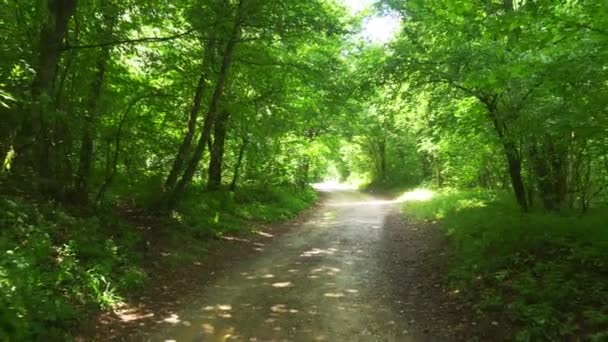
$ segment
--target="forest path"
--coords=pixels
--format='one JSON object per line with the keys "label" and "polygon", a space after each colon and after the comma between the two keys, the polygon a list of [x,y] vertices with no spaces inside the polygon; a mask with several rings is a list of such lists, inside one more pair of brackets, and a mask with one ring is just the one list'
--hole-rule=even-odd
{"label": "forest path", "polygon": [[298,223],[287,232],[277,237],[268,236],[268,243],[255,242],[258,255],[247,260],[238,260],[220,276],[205,285],[185,307],[160,320],[154,332],[128,339],[160,341],[424,341],[453,340],[454,326],[449,324],[451,315],[446,311],[443,273],[436,269],[433,261],[441,249],[441,235],[434,225],[414,225],[404,221],[399,212],[400,204],[351,190],[339,189],[327,189],[326,200],[304,222]]}

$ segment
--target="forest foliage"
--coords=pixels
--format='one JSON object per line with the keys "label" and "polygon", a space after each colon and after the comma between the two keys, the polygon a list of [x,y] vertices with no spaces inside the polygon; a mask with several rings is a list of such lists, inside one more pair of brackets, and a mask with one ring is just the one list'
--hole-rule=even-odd
{"label": "forest foliage", "polygon": [[[0,266],[0,329],[16,338],[34,338],[57,328],[58,334],[74,328],[78,310],[88,307],[108,309],[120,294],[145,282],[139,255],[128,252],[144,241],[120,216],[136,212],[173,220],[183,228],[184,238],[200,241],[242,227],[246,221],[289,218],[310,205],[315,197],[307,185],[325,177],[369,184],[370,189],[425,184],[440,188],[476,189],[503,199],[475,212],[480,218],[507,207],[508,217],[539,214],[543,219],[527,221],[514,233],[495,226],[467,225],[455,235],[466,246],[487,228],[496,241],[524,233],[527,226],[543,227],[547,241],[561,241],[560,224],[579,228],[582,240],[602,222],[589,219],[574,222],[571,215],[597,215],[608,203],[608,4],[604,1],[493,0],[379,1],[373,11],[400,18],[401,29],[389,44],[366,41],[359,33],[364,14],[352,15],[340,2],[327,0],[210,0],[206,1],[76,0],[17,1],[0,0],[0,23],[3,39],[0,57],[0,187],[3,230],[0,245],[7,256]],[[595,318],[605,323],[584,327],[596,333],[605,327],[606,309],[587,303]],[[533,329],[530,338],[538,337],[555,327],[555,322]],[[466,267],[485,257],[484,248],[468,255]],[[589,279],[596,279],[601,272],[598,265],[587,268]],[[579,242],[559,246],[586,253]],[[531,244],[520,252],[533,254],[541,245]],[[552,310],[520,320],[526,325]],[[564,336],[581,332],[575,328],[559,332]],[[583,280],[573,295],[592,282]],[[448,196],[449,208],[460,200]],[[570,274],[560,267],[559,280]],[[577,265],[570,258],[564,267]]]}
{"label": "forest foliage", "polygon": [[25,340],[40,338],[60,339],[67,332],[75,333],[84,321],[99,309],[111,310],[145,283],[144,257],[150,248],[150,235],[135,226],[155,216],[154,234],[165,236],[178,255],[205,251],[205,240],[251,227],[251,223],[288,219],[311,205],[317,196],[308,186],[326,167],[321,156],[333,147],[323,142],[338,111],[345,87],[339,73],[347,64],[340,54],[350,20],[341,4],[323,1],[207,1],[71,0],[19,1],[1,0],[0,21],[3,39],[0,54],[0,173],[2,225],[0,247],[4,256],[0,271],[0,339]]}
{"label": "forest foliage", "polygon": [[471,302],[480,322],[491,327],[492,319],[502,324],[485,338],[500,337],[524,341],[576,339],[605,340],[608,329],[606,299],[606,248],[608,241],[606,207],[608,203],[608,74],[608,4],[603,1],[387,1],[384,8],[402,14],[402,29],[388,53],[371,55],[385,72],[371,101],[392,119],[389,130],[398,136],[391,145],[410,141],[414,144],[422,175],[428,185],[460,189],[441,192],[429,202],[409,203],[403,208],[407,214],[422,220],[440,220],[454,247],[451,277],[455,288]]}

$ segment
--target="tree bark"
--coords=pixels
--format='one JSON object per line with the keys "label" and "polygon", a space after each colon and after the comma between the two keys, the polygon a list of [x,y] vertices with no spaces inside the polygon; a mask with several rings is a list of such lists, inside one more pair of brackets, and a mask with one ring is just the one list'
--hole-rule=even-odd
{"label": "tree bark", "polygon": [[[68,29],[68,24],[76,9],[77,0],[47,0],[48,12],[46,20],[40,32],[35,71],[35,76],[31,85],[31,94],[33,103],[29,115],[25,116],[15,147],[18,157],[18,163],[29,164],[38,175],[43,186],[42,192],[52,192],[52,188],[57,187],[53,184],[52,174],[50,132],[48,132],[48,112],[51,108],[53,92],[53,85],[58,67],[60,55]],[[25,150],[33,146],[33,155],[28,157]]]}
{"label": "tree bark", "polygon": [[546,159],[546,154],[540,152],[534,143],[530,148],[530,161],[533,167],[534,174],[543,206],[546,210],[553,211],[555,210],[555,200],[553,194],[553,189],[551,172]]}
{"label": "tree bark", "polygon": [[[84,122],[79,157],[79,166],[76,176],[74,193],[75,199],[81,203],[88,203],[89,199],[90,179],[91,174],[94,149],[94,132],[99,111],[99,103],[103,89],[107,68],[108,62],[110,58],[111,47],[109,46],[101,49],[96,64],[96,70],[95,75],[91,83],[91,90],[84,118]],[[114,32],[114,28],[118,13],[116,11],[109,2],[105,2],[103,10],[104,22],[104,30],[103,37],[112,37]]]}
{"label": "tree bark", "polygon": [[237,160],[235,167],[232,181],[230,185],[230,191],[234,192],[236,190],[236,186],[240,169],[242,165],[244,154],[248,145],[248,139],[244,138],[243,139],[238,155]]}
{"label": "tree bark", "polygon": [[228,111],[222,111],[221,115],[217,116],[214,126],[214,136],[212,148],[210,150],[210,161],[208,175],[207,190],[212,191],[218,190],[221,188],[224,151],[226,132],[226,127],[227,121],[230,115]]}
{"label": "tree bark", "polygon": [[215,40],[211,39],[206,49],[206,54],[205,59],[203,62],[202,69],[196,89],[191,109],[189,114],[187,131],[182,140],[170,172],[164,184],[164,192],[171,192],[175,186],[179,176],[181,174],[188,155],[191,148],[196,129],[196,125],[201,108],[202,100],[211,69],[211,65],[215,49]]}
{"label": "tree bark", "polygon": [[495,105],[492,103],[485,102],[491,118],[492,118],[494,127],[503,147],[507,161],[508,169],[508,173],[510,177],[511,184],[514,191],[517,202],[520,208],[523,212],[527,212],[529,209],[524,182],[522,176],[522,168],[521,157],[516,146],[507,135],[507,129],[504,123],[500,119]]}
{"label": "tree bark", "polygon": [[385,183],[387,177],[386,156],[386,142],[384,137],[382,137],[380,141],[378,143],[378,147],[379,169],[379,179],[381,183]]}
{"label": "tree bark", "polygon": [[241,30],[244,11],[244,4],[245,0],[240,0],[238,5],[231,32],[228,41],[224,50],[222,63],[210,104],[209,109],[205,117],[202,131],[192,156],[181,178],[173,190],[168,196],[166,202],[166,209],[172,209],[180,200],[193,178],[199,163],[202,158],[205,148],[209,141],[213,125],[228,76],[235,48],[238,42]]}
{"label": "tree bark", "polygon": [[560,211],[565,207],[567,196],[567,180],[568,176],[566,156],[568,151],[561,150],[554,142],[552,136],[546,135],[540,149],[534,144],[530,149],[530,160],[533,165],[534,175],[537,182],[544,208],[549,211]]}

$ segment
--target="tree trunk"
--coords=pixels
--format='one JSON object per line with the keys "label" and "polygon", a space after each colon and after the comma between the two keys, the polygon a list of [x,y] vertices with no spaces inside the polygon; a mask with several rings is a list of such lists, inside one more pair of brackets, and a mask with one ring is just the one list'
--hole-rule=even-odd
{"label": "tree trunk", "polygon": [[238,178],[244,155],[245,152],[248,145],[248,139],[244,138],[243,139],[239,152],[236,165],[235,166],[233,177],[230,187],[230,191],[234,192],[236,190],[236,186]]}
{"label": "tree trunk", "polygon": [[240,0],[235,17],[232,30],[224,51],[222,63],[218,77],[208,110],[204,120],[203,128],[195,149],[182,177],[177,184],[172,192],[168,194],[166,201],[166,209],[172,209],[179,201],[192,180],[204,152],[205,147],[209,142],[211,131],[217,112],[232,61],[233,54],[239,38],[241,30],[244,5],[244,0]]}
{"label": "tree trunk", "polygon": [[[106,46],[101,49],[96,65],[96,72],[91,84],[91,92],[89,97],[85,115],[79,157],[79,165],[76,177],[74,193],[76,200],[81,203],[88,203],[89,199],[90,178],[92,169],[93,154],[94,148],[94,133],[97,119],[99,112],[99,103],[103,89],[107,67],[110,56],[111,46]],[[114,28],[118,13],[111,6],[111,4],[106,2],[103,7],[104,17],[104,28],[105,32],[101,35],[103,40],[110,40],[113,36]]]}
{"label": "tree trunk", "polygon": [[175,186],[179,176],[182,173],[184,164],[191,148],[196,129],[196,125],[201,108],[202,100],[211,69],[211,65],[215,49],[215,40],[211,39],[206,49],[206,54],[205,59],[203,62],[202,69],[196,89],[191,109],[189,114],[187,131],[182,140],[170,172],[165,182],[164,187],[164,192],[171,192]]}
{"label": "tree trunk", "polygon": [[[32,104],[31,111],[26,115],[15,146],[18,157],[18,163],[29,164],[38,175],[42,184],[42,191],[47,193],[52,192],[52,188],[57,188],[52,179],[51,150],[50,132],[48,132],[48,113],[51,109],[54,81],[58,67],[60,56],[60,51],[64,43],[68,28],[68,24],[75,11],[77,0],[47,0],[48,12],[46,20],[40,32],[35,75],[31,86]],[[28,158],[25,150],[32,146],[34,154]]]}
{"label": "tree trunk", "polygon": [[566,158],[567,156],[567,151],[556,146],[551,136],[546,135],[542,144],[541,150],[534,144],[530,150],[530,158],[532,163],[536,181],[537,181],[544,208],[549,211],[560,211],[565,207],[567,196],[567,179],[568,175]]}
{"label": "tree trunk", "polygon": [[499,114],[496,109],[496,106],[492,103],[484,102],[489,111],[490,117],[492,118],[494,127],[503,147],[507,161],[508,168],[508,172],[513,190],[515,194],[516,200],[520,208],[523,212],[527,212],[529,209],[527,200],[525,187],[522,176],[522,168],[521,157],[516,146],[507,135],[507,129],[504,123],[499,118]]}
{"label": "tree trunk", "polygon": [[551,172],[547,162],[547,155],[539,151],[537,146],[534,143],[530,148],[530,161],[532,165],[541,200],[545,209],[550,211],[554,211],[556,206],[553,189]]}
{"label": "tree trunk", "polygon": [[222,176],[222,168],[224,153],[224,149],[226,133],[226,126],[230,113],[227,111],[223,111],[217,118],[214,125],[214,134],[213,145],[210,151],[210,161],[208,175],[207,190],[212,191],[218,190],[221,188]]}
{"label": "tree trunk", "polygon": [[386,142],[384,137],[382,137],[378,144],[378,148],[379,168],[379,179],[381,183],[385,183],[386,181],[387,176],[386,163]]}
{"label": "tree trunk", "polygon": [[502,143],[506,154],[508,166],[508,170],[512,185],[518,204],[523,212],[527,212],[529,210],[526,195],[525,187],[521,173],[521,159],[517,150],[517,149],[513,143]]}
{"label": "tree trunk", "polygon": [[570,139],[567,138],[562,141],[555,142],[550,136],[546,136],[549,140],[547,141],[550,158],[550,163],[552,174],[552,188],[554,193],[555,207],[557,211],[563,210],[566,205],[568,190],[568,178],[569,174],[568,169],[568,148],[566,147]]}

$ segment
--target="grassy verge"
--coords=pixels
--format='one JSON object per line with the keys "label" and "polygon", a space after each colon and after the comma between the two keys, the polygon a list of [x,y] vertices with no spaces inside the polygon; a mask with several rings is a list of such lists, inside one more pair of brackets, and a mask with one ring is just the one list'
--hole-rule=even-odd
{"label": "grassy verge", "polygon": [[453,263],[451,276],[454,286],[465,290],[480,316],[507,318],[516,328],[514,339],[522,341],[543,340],[560,340],[578,337],[599,341],[608,340],[608,213],[599,210],[582,217],[575,215],[557,215],[542,213],[521,214],[509,196],[505,194],[476,191],[445,191],[436,194],[430,201],[408,202],[404,207],[405,213],[419,220],[441,220],[444,230],[452,239],[456,257]]}
{"label": "grassy verge", "polygon": [[190,227],[198,231],[203,235],[219,235],[243,230],[250,222],[272,222],[285,220],[293,217],[310,206],[316,201],[317,193],[309,188],[302,189],[294,187],[285,187],[263,188],[250,187],[239,189],[237,193],[227,192],[194,192],[189,194],[179,209],[174,212],[174,216]]}
{"label": "grassy verge", "polygon": [[171,251],[171,255],[161,261],[176,265],[180,263],[198,261],[204,255],[209,241],[222,236],[242,233],[246,233],[257,225],[283,221],[294,217],[314,204],[317,199],[317,193],[310,188],[286,187],[265,188],[251,187],[242,187],[235,193],[223,191],[211,192],[205,192],[193,191],[188,194],[180,207],[171,213],[171,219],[160,226],[157,232],[162,240],[160,248]]}
{"label": "grassy verge", "polygon": [[[0,199],[0,254],[0,340],[63,340],[89,318],[101,310],[112,310],[128,294],[132,295],[147,285],[145,262],[147,231],[136,226],[129,217],[120,218],[111,211],[93,216],[71,212],[60,206],[17,196],[5,196]],[[269,189],[247,188],[235,193],[191,193],[181,207],[174,212],[171,219],[150,219],[157,224],[152,229],[160,231],[159,236],[168,240],[160,242],[172,252],[171,262],[177,266],[195,254],[199,261],[205,250],[206,241],[215,236],[247,230],[254,222],[271,222],[290,218],[312,205],[316,199],[316,193],[310,189],[274,188]]]}

